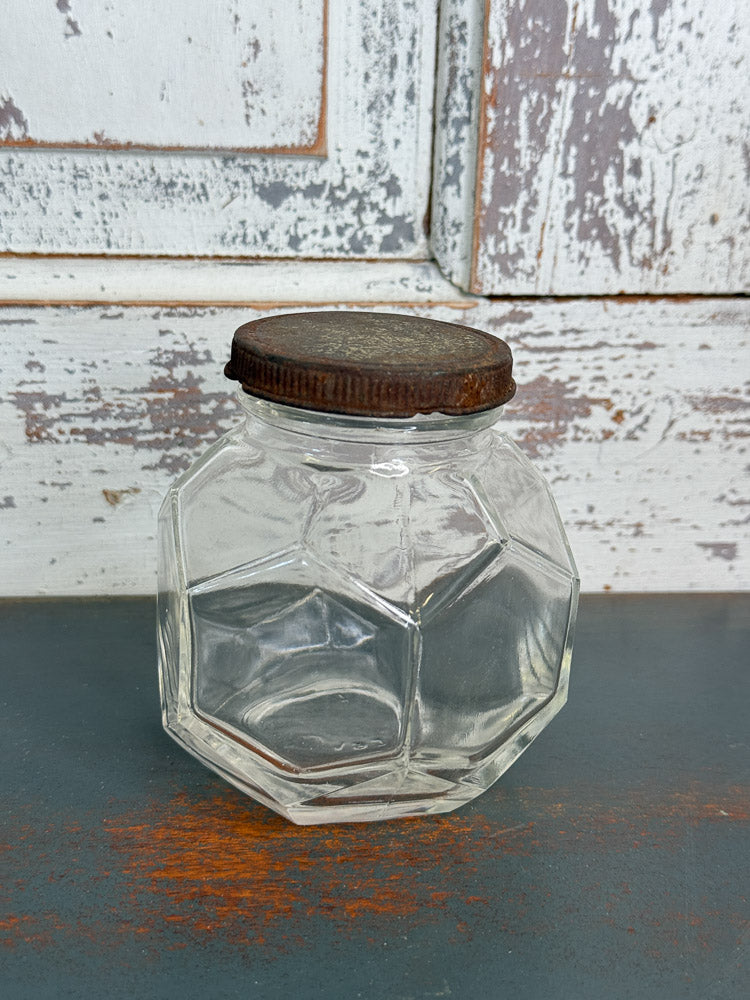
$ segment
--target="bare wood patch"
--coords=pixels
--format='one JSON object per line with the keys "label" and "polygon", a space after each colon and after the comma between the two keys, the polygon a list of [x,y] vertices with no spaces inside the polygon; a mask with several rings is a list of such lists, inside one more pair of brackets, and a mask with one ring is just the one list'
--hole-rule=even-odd
{"label": "bare wood patch", "polygon": [[102,494],[109,505],[115,507],[119,505],[126,496],[135,496],[141,492],[140,487],[129,487],[123,489],[115,490],[106,488],[102,490]]}

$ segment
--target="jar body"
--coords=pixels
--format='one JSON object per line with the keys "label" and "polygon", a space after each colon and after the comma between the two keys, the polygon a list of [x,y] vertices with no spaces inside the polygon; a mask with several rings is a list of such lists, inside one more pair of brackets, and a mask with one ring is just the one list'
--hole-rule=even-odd
{"label": "jar body", "polygon": [[164,726],[179,743],[241,789],[297,823],[381,819],[451,810],[480,794],[509,766],[565,702],[578,587],[575,569],[549,489],[525,457],[495,426],[498,411],[455,418],[434,416],[401,420],[333,417],[271,404],[244,395],[245,423],[222,438],[170,489],[160,515],[159,650]]}

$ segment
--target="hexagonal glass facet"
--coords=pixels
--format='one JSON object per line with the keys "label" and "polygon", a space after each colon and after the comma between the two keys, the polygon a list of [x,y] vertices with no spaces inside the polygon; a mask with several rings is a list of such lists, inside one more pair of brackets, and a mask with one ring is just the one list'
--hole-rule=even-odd
{"label": "hexagonal glass facet", "polygon": [[505,770],[564,703],[577,594],[576,574],[556,509],[543,481],[522,454],[493,427],[498,413],[391,421],[325,416],[281,407],[245,396],[246,425],[227,435],[175,484],[164,504],[160,524],[160,664],[165,727],[181,744],[234,784],[296,822],[364,820],[450,810],[479,794]]}
{"label": "hexagonal glass facet", "polygon": [[326,570],[299,557],[247,571],[240,569],[216,581],[207,581],[188,593],[196,663],[193,684],[194,708],[201,716],[243,739],[281,767],[301,771],[358,762],[396,753],[403,742],[408,673],[399,667],[409,656],[409,632],[401,622],[349,593],[346,584],[334,588],[329,574],[327,590],[321,583]]}

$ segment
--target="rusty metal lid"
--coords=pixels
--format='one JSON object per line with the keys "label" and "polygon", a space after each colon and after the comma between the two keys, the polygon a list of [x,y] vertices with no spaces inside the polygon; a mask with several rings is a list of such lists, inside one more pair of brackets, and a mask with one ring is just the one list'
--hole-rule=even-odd
{"label": "rusty metal lid", "polygon": [[234,334],[230,360],[225,369],[226,377],[239,381],[246,392],[265,399],[310,410],[363,416],[408,417],[420,413],[468,414],[496,407],[508,401],[515,394],[510,347],[503,341],[473,328],[408,315],[349,311],[321,311],[270,316],[241,325]]}

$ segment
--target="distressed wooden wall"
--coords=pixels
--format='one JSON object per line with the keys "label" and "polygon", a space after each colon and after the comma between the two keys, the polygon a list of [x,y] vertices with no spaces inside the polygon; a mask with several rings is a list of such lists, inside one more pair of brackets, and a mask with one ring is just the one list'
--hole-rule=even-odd
{"label": "distressed wooden wall", "polygon": [[317,307],[392,309],[469,323],[508,338],[516,354],[519,394],[505,413],[508,430],[552,481],[587,590],[715,590],[748,588],[748,326],[748,272],[750,22],[744,0],[434,0],[299,0],[280,6],[168,0],[155,15],[136,6],[51,1],[32,18],[23,0],[11,0],[0,40],[0,544],[4,595],[142,593],[154,590],[154,517],[168,482],[237,417],[221,370],[235,325],[268,312]]}
{"label": "distressed wooden wall", "polygon": [[448,0],[443,6],[438,84],[434,206],[436,256],[444,271],[463,287],[482,294],[565,295],[627,293],[729,293],[747,290],[750,283],[750,117],[747,98],[750,75],[750,22],[746,0],[649,0]]}
{"label": "distressed wooden wall", "polygon": [[[747,440],[750,427],[746,374],[750,301],[715,299],[611,299],[495,301],[460,295],[429,265],[397,265],[377,283],[372,265],[324,265],[326,276],[300,281],[299,268],[286,264],[257,265],[234,291],[235,305],[171,305],[7,306],[0,310],[0,335],[4,390],[0,410],[0,467],[2,471],[3,589],[10,594],[149,593],[154,587],[156,513],[169,482],[238,417],[232,386],[221,375],[234,327],[273,309],[262,294],[273,287],[281,311],[313,304],[346,307],[338,297],[348,281],[356,306],[407,312],[480,326],[506,338],[514,350],[519,391],[505,413],[506,429],[550,479],[579,564],[585,591],[738,589],[749,586]],[[208,273],[237,273],[231,265],[186,265]],[[157,283],[133,274],[130,296]],[[18,269],[16,283],[35,284],[29,270]],[[52,262],[47,287],[61,269]],[[225,302],[232,289],[219,289]]]}

